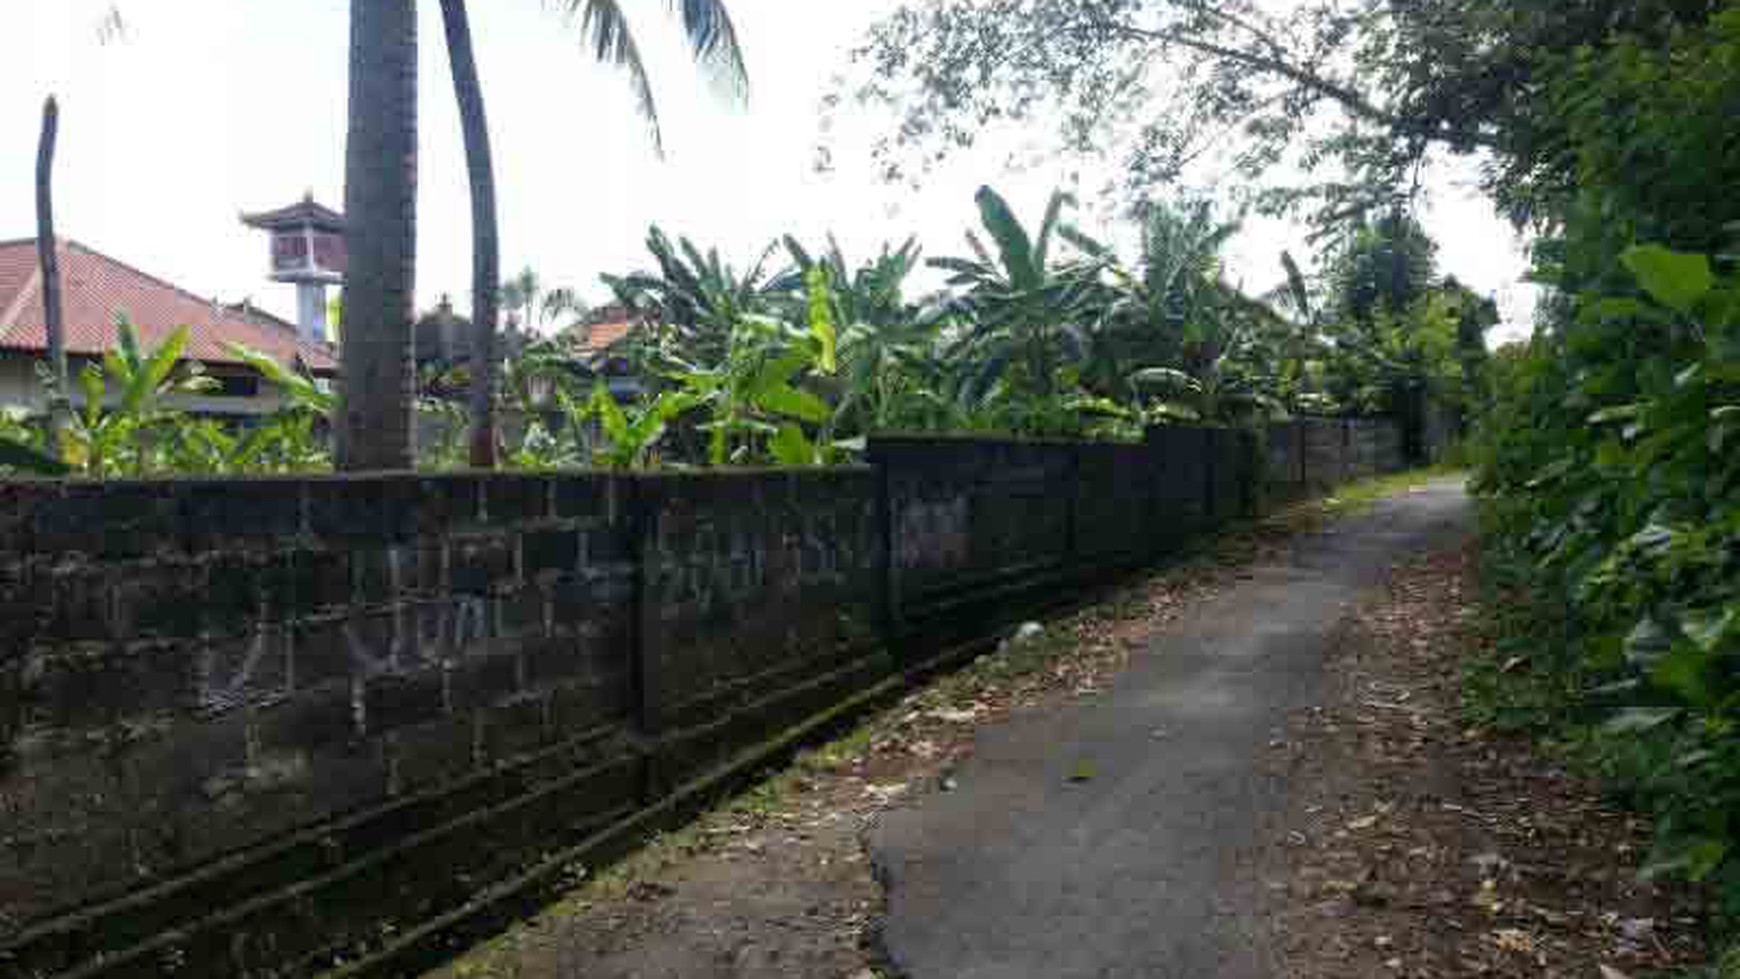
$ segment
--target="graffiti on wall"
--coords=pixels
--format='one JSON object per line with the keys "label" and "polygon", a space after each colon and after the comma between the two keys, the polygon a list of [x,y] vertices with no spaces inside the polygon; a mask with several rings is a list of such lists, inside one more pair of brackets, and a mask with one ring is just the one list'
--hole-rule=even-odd
{"label": "graffiti on wall", "polygon": [[704,520],[689,528],[683,547],[675,545],[677,522],[661,514],[655,531],[649,569],[658,583],[659,608],[665,619],[678,619],[744,602],[772,591],[801,591],[808,588],[842,586],[855,574],[874,565],[873,529],[863,508],[847,507],[836,510],[805,510],[793,515],[792,522],[770,521],[760,515],[732,515]]}
{"label": "graffiti on wall", "polygon": [[905,500],[896,507],[895,543],[900,567],[904,569],[950,569],[967,565],[971,558],[970,516],[971,508],[970,497],[963,495],[937,500]]}

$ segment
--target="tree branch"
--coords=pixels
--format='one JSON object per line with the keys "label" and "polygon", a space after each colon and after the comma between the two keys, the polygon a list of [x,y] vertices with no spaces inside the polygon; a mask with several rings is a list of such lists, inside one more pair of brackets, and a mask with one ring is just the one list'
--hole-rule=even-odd
{"label": "tree branch", "polygon": [[1496,138],[1487,133],[1458,130],[1410,119],[1380,107],[1353,89],[1282,59],[1215,43],[1179,30],[1151,30],[1123,24],[1105,24],[1100,27],[1127,38],[1159,44],[1173,44],[1282,77],[1305,89],[1339,104],[1357,116],[1402,132],[1430,139],[1466,142],[1483,147],[1496,146]]}

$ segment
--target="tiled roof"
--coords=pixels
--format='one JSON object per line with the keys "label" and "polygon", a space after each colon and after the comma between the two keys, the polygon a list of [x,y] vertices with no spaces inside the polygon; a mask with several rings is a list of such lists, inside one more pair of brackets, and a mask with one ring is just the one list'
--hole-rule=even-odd
{"label": "tiled roof", "polygon": [[[335,374],[337,366],[332,347],[300,338],[293,325],[256,309],[221,305],[188,292],[75,242],[62,239],[59,248],[67,353],[74,355],[100,355],[115,344],[115,314],[125,312],[145,347],[159,343],[184,324],[190,331],[188,358],[212,364],[241,364],[224,344],[238,343],[270,355],[286,365],[299,360],[317,374]],[[45,350],[46,340],[41,284],[34,239],[0,243],[0,349],[39,353]]]}
{"label": "tiled roof", "polygon": [[635,324],[628,321],[598,323],[576,328],[575,333],[585,331],[582,341],[584,349],[590,353],[599,353],[604,351],[628,335]]}
{"label": "tiled roof", "polygon": [[342,215],[314,201],[311,195],[297,203],[273,210],[242,215],[242,222],[255,228],[297,227],[307,224],[319,229],[341,231],[344,227],[344,220]]}

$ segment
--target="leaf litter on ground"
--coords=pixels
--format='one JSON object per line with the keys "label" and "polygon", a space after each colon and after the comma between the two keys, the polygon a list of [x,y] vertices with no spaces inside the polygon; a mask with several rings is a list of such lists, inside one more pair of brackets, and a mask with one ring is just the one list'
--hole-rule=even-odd
{"label": "leaf litter on ground", "polygon": [[1327,703],[1296,716],[1294,736],[1303,748],[1278,761],[1295,791],[1274,838],[1267,874],[1277,881],[1274,913],[1286,975],[1300,979],[1358,979],[1381,976],[1600,979],[1669,974],[1702,962],[1701,894],[1642,881],[1637,874],[1649,841],[1644,819],[1615,810],[1594,786],[1569,775],[1531,743],[1466,725],[1461,709],[1463,661],[1481,642],[1474,549],[1462,547],[1395,570],[1383,591],[1355,610],[1332,647]]}

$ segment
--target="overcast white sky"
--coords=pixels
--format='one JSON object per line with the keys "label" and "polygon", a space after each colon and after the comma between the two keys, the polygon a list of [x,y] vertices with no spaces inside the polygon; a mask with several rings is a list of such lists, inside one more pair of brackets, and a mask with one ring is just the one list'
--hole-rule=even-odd
{"label": "overcast white sky", "polygon": [[[855,256],[917,232],[932,255],[953,254],[975,214],[970,194],[986,180],[1005,190],[1024,214],[1036,212],[1061,174],[1042,168],[1005,176],[999,156],[963,160],[916,192],[880,185],[863,159],[864,139],[878,120],[845,118],[831,175],[813,172],[819,99],[868,24],[896,0],[734,0],[732,7],[750,64],[752,92],[747,110],[728,109],[706,95],[659,3],[643,3],[636,25],[658,87],[667,158],[656,159],[618,73],[589,64],[563,20],[539,0],[491,0],[472,5],[477,48],[494,133],[506,271],[532,265],[549,285],[572,285],[602,300],[597,275],[645,266],[644,233],[654,221],[746,263],[783,232],[812,241],[833,230]],[[99,45],[95,29],[107,0],[3,0],[0,19],[0,240],[33,235],[33,168],[41,98],[54,91],[62,102],[62,126],[56,198],[60,232],[187,287],[231,302],[246,296],[284,316],[294,315],[292,288],[266,282],[266,241],[238,224],[237,213],[288,204],[309,189],[330,206],[341,207],[346,93],[347,0],[124,0],[130,29],[123,42]],[[423,5],[419,303],[429,307],[444,293],[465,306],[469,281],[468,208],[464,162],[436,3]],[[1510,336],[1526,330],[1534,293],[1518,281],[1524,267],[1520,243],[1476,191],[1450,174],[1436,181],[1426,223],[1441,242],[1443,269],[1501,300]],[[1234,273],[1251,289],[1277,282],[1279,250],[1299,246],[1289,228],[1255,223],[1233,244]]]}

